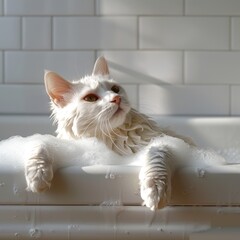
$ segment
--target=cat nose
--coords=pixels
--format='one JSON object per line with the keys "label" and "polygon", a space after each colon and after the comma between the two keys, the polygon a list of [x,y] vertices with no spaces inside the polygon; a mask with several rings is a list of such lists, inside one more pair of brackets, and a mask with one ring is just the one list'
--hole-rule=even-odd
{"label": "cat nose", "polygon": [[121,102],[121,97],[117,95],[118,96],[114,96],[111,102],[114,103],[118,104],[119,106]]}

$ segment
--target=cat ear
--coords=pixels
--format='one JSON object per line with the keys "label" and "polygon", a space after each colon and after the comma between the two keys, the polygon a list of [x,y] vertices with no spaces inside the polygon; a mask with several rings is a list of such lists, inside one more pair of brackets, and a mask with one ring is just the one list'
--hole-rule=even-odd
{"label": "cat ear", "polygon": [[93,75],[109,75],[109,71],[108,66],[106,59],[102,56],[100,57],[96,60],[92,74]]}
{"label": "cat ear", "polygon": [[60,76],[56,73],[51,71],[45,71],[44,79],[46,91],[53,103],[61,107],[63,107],[67,104],[67,100],[64,97],[64,95],[72,90],[72,84]]}

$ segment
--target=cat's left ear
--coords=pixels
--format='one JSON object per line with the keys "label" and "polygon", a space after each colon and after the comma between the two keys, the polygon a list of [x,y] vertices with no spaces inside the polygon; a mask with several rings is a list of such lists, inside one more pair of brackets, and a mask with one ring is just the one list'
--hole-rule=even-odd
{"label": "cat's left ear", "polygon": [[109,71],[108,66],[106,59],[102,56],[100,57],[96,60],[92,74],[93,75],[109,75]]}
{"label": "cat's left ear", "polygon": [[58,106],[63,107],[68,103],[65,95],[73,90],[73,87],[71,83],[66,80],[56,73],[51,71],[45,71],[44,78],[45,85],[46,91],[48,94],[53,103]]}

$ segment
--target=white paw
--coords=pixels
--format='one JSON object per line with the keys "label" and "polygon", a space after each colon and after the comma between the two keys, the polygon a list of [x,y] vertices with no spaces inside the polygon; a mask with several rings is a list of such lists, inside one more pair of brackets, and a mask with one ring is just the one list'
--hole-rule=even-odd
{"label": "white paw", "polygon": [[170,197],[171,183],[171,171],[170,167],[169,162],[170,155],[169,154],[168,149],[163,149],[156,147],[150,147],[148,154],[145,159],[145,165],[141,169],[139,176],[141,191],[141,196],[143,200],[145,205],[152,210],[155,210],[162,207],[166,206],[169,201]]}
{"label": "white paw", "polygon": [[157,179],[151,178],[145,178],[140,181],[141,191],[141,196],[143,200],[143,205],[146,205],[150,210],[154,211],[165,206],[167,203],[167,197],[166,188],[164,182],[161,181]]}
{"label": "white paw", "polygon": [[53,177],[52,162],[48,155],[47,151],[46,149],[42,147],[38,147],[38,149],[32,149],[32,153],[30,157],[27,160],[25,166],[25,174],[27,185],[27,189],[28,191],[37,192],[42,192],[49,189],[51,185],[51,181]]}

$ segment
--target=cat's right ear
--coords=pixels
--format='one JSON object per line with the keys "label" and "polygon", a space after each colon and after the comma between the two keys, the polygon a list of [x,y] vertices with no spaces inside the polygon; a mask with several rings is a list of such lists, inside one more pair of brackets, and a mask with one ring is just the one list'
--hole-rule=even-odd
{"label": "cat's right ear", "polygon": [[92,74],[93,75],[102,75],[104,76],[109,75],[109,71],[108,66],[106,59],[102,56],[100,57],[96,60]]}
{"label": "cat's right ear", "polygon": [[44,79],[46,91],[53,103],[58,106],[63,107],[67,104],[66,94],[71,91],[72,91],[72,84],[60,76],[56,73],[51,71],[46,71],[45,69]]}

